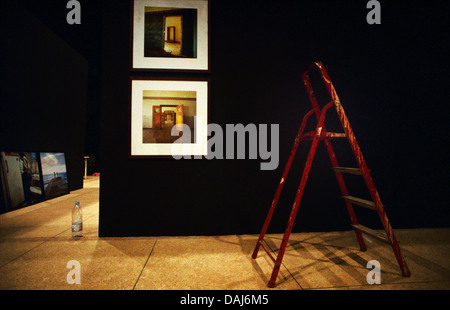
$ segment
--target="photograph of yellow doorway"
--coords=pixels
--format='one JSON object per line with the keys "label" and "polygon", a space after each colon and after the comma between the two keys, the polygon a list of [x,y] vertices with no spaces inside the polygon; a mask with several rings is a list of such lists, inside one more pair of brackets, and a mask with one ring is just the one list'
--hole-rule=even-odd
{"label": "photograph of yellow doorway", "polygon": [[[172,91],[144,90],[143,95],[143,143],[173,143],[183,135],[183,124],[188,125],[192,134],[195,130],[194,118],[196,115],[196,91]],[[170,134],[174,125],[179,132],[179,136]],[[191,135],[190,143],[194,143],[194,135]]]}
{"label": "photograph of yellow doorway", "polygon": [[183,1],[173,0],[133,0],[132,16],[132,57],[130,65],[132,70],[159,70],[192,71],[209,72],[209,0],[187,0]]}
{"label": "photograph of yellow doorway", "polygon": [[197,58],[197,9],[162,8],[158,7],[145,7],[145,22],[144,45],[144,57],[174,57]]}

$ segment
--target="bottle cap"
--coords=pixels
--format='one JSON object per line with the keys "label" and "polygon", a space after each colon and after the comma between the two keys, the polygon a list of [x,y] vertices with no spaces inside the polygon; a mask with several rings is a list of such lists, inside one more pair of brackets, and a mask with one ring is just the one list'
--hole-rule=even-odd
{"label": "bottle cap", "polygon": [[76,203],[75,201],[75,205],[79,205],[79,204],[78,200]]}

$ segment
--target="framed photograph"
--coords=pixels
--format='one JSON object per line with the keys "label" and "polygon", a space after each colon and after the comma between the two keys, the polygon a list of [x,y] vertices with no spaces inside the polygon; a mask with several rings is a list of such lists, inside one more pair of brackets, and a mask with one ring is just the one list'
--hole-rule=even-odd
{"label": "framed photograph", "polygon": [[69,194],[69,188],[67,172],[66,164],[65,155],[64,153],[46,153],[40,152],[40,158],[42,169],[43,182],[44,194],[46,200],[67,194]]}
{"label": "framed photograph", "polygon": [[207,155],[208,99],[208,80],[176,80],[154,79],[131,79],[131,106],[130,113],[131,118],[130,131],[131,157],[171,157],[177,159],[182,157]]}
{"label": "framed photograph", "polygon": [[44,200],[43,191],[43,185],[42,176],[40,170],[40,162],[39,153],[35,152],[0,152],[0,171],[1,189],[4,194],[4,199],[6,210],[6,212],[38,203]]}
{"label": "framed photograph", "polygon": [[132,63],[131,68],[135,70],[166,70],[209,71],[209,52],[208,48],[209,34],[209,0],[134,0],[132,10]]}

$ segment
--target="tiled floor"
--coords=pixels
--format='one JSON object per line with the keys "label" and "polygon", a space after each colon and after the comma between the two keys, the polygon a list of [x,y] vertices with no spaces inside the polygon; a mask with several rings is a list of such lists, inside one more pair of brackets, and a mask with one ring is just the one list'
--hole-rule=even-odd
{"label": "tiled floor", "polygon": [[[40,290],[44,289],[69,290],[79,289],[92,290],[268,290],[267,283],[273,267],[272,262],[262,249],[256,259],[250,258],[258,235],[238,235],[201,237],[98,238],[99,192],[99,178],[89,177],[85,182],[84,188],[61,197],[26,208],[0,215],[0,290]],[[292,234],[274,290],[331,289],[360,290],[374,289],[389,290],[417,289],[421,290],[450,289],[450,228],[432,229],[395,230],[412,274],[409,278],[402,277],[390,247],[367,238],[368,251],[360,252],[352,231]],[[81,201],[84,214],[84,237],[79,240],[72,240],[70,229],[71,210],[75,201]],[[369,260],[378,260],[381,265],[381,285],[369,285],[366,278],[369,271],[366,267]],[[70,270],[67,265],[73,259],[80,263],[81,284],[68,284],[67,277]],[[278,249],[282,235],[267,235],[266,240],[271,249]]]}

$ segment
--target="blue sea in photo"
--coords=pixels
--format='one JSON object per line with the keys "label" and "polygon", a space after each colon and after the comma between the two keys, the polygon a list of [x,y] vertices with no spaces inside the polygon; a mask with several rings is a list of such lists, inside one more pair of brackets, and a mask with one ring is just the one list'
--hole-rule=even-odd
{"label": "blue sea in photo", "polygon": [[52,179],[59,177],[60,177],[65,185],[68,186],[68,181],[67,172],[60,172],[56,173],[48,174],[43,175],[44,189],[44,191]]}

